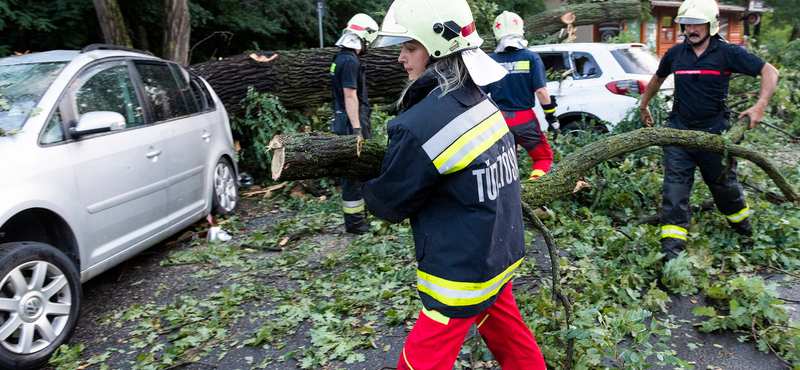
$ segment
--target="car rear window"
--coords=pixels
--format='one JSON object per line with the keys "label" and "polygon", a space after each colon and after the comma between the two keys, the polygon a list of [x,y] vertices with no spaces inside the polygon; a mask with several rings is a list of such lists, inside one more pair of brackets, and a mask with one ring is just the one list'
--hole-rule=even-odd
{"label": "car rear window", "polygon": [[660,61],[659,57],[648,49],[643,47],[632,47],[623,49],[611,50],[611,53],[626,73],[637,74],[654,74],[658,67]]}

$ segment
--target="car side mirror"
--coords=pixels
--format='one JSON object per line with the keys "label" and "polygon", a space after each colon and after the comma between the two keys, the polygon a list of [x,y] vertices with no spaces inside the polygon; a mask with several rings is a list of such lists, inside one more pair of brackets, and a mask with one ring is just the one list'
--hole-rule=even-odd
{"label": "car side mirror", "polygon": [[109,111],[97,111],[83,114],[79,120],[76,126],[70,129],[70,133],[72,137],[79,137],[104,132],[121,130],[126,127],[126,121],[121,113]]}

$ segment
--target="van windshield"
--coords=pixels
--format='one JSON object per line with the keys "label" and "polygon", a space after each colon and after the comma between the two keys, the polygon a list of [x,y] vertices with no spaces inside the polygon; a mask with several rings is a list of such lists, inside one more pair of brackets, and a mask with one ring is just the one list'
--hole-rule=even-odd
{"label": "van windshield", "polygon": [[47,62],[45,63],[34,63],[22,64],[0,65],[0,132],[7,132],[21,128],[28,117],[38,114],[34,109],[44,93],[67,63],[63,62]]}
{"label": "van windshield", "polygon": [[645,47],[631,47],[631,48],[612,50],[611,53],[626,73],[651,75],[655,73],[658,67],[660,60],[658,56]]}

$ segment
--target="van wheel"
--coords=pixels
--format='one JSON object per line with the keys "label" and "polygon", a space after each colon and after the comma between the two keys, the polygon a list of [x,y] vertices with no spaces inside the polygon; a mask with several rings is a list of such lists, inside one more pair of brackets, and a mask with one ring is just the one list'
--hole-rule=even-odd
{"label": "van wheel", "polygon": [[561,134],[564,135],[579,136],[586,133],[591,133],[598,134],[607,133],[608,131],[604,125],[593,121],[573,121],[561,127]]}
{"label": "van wheel", "polygon": [[213,178],[212,211],[214,214],[224,216],[233,214],[238,204],[238,186],[237,177],[234,168],[227,158],[220,158],[215,168]]}
{"label": "van wheel", "polygon": [[47,244],[36,242],[15,242],[0,245],[0,369],[36,369],[46,364],[53,352],[62,344],[66,343],[74,331],[78,319],[81,296],[80,276],[74,263],[61,251]]}

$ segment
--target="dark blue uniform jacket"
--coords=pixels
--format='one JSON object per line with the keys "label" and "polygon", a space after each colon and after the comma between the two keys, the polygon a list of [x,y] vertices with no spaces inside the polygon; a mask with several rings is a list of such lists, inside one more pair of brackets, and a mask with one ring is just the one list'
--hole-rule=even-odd
{"label": "dark blue uniform jacket", "polygon": [[342,48],[337,55],[331,67],[330,71],[332,79],[332,87],[334,98],[334,120],[330,131],[339,135],[349,135],[354,133],[345,109],[345,105],[343,88],[356,88],[359,101],[359,120],[363,126],[370,126],[369,120],[371,109],[369,105],[365,79],[365,72],[366,66],[360,62],[358,56],[354,50],[347,48]]}
{"label": "dark blue uniform jacket", "polygon": [[505,67],[508,71],[508,75],[499,81],[483,87],[484,92],[491,93],[491,97],[502,111],[521,111],[533,108],[535,104],[535,91],[546,86],[546,79],[544,65],[538,54],[527,49],[516,50],[492,54],[490,57]]}
{"label": "dark blue uniform jacket", "polygon": [[675,73],[675,88],[674,95],[677,102],[675,109],[684,121],[697,121],[708,120],[723,114],[730,115],[725,103],[730,79],[730,72],[742,73],[752,76],[759,75],[765,61],[738,45],[724,42],[713,36],[706,51],[698,57],[692,49],[688,41],[672,46],[663,57],[656,73],[658,77],[665,78],[671,73]]}
{"label": "dark blue uniform jacket", "polygon": [[373,215],[392,222],[399,222],[409,217],[413,231],[418,269],[417,284],[424,307],[452,318],[472,317],[492,305],[522,261],[525,249],[519,179],[514,140],[499,110],[471,80],[457,90],[440,97],[434,78],[424,75],[414,83],[408,93],[407,110],[388,123],[389,142],[379,177],[366,183],[362,190],[368,209]]}

